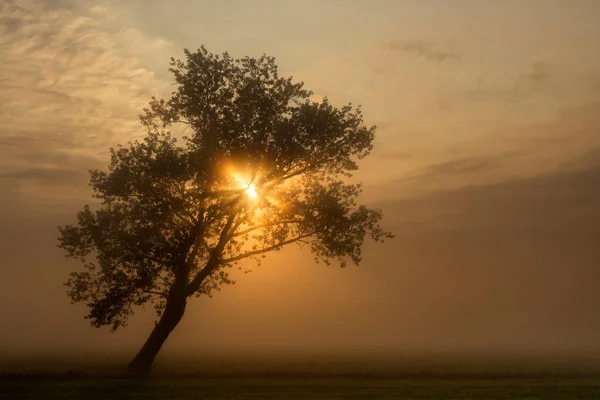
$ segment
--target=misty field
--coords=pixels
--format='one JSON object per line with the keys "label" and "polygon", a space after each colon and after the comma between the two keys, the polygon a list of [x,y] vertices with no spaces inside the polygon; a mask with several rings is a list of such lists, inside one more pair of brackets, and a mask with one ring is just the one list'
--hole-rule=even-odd
{"label": "misty field", "polygon": [[537,357],[507,357],[475,355],[430,355],[418,353],[384,357],[349,355],[328,356],[283,354],[269,356],[243,355],[213,355],[163,356],[151,374],[144,379],[127,376],[125,359],[89,355],[69,358],[65,356],[0,357],[0,399],[240,399],[505,399],[600,399],[600,359],[596,356],[563,358]]}
{"label": "misty field", "polygon": [[295,379],[188,379],[179,378],[121,379],[98,379],[71,377],[53,378],[14,377],[0,380],[0,399],[91,399],[96,398],[153,399],[424,399],[600,399],[600,380],[592,379],[439,379]]}

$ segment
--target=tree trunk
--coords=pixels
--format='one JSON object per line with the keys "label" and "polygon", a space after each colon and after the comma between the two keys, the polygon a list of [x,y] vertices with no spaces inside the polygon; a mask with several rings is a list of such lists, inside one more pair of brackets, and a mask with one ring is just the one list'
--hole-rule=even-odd
{"label": "tree trunk", "polygon": [[159,322],[158,322],[147,340],[135,357],[128,365],[128,369],[130,373],[139,374],[147,374],[150,370],[152,363],[169,335],[181,320],[185,311],[187,297],[183,291],[172,292],[169,297],[165,308]]}

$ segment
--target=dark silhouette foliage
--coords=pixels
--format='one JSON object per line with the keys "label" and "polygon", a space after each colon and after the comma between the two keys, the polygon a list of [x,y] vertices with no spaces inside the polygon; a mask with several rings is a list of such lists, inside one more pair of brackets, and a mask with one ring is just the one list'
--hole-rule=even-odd
{"label": "dark silhouette foliage", "polygon": [[[381,211],[356,204],[361,185],[345,182],[357,166],[357,160],[368,155],[372,147],[375,129],[364,125],[360,107],[333,107],[326,98],[321,102],[310,101],[312,93],[290,78],[280,77],[273,57],[233,59],[227,54],[213,55],[203,47],[196,52],[185,51],[185,61],[171,59],[171,69],[178,87],[168,100],[152,98],[140,119],[148,132],[145,138],[111,150],[111,160],[107,171],[91,170],[91,186],[100,204],[79,211],[77,224],[60,227],[60,246],[71,257],[81,260],[84,270],[72,273],[66,284],[71,301],[85,303],[89,308],[88,318],[94,326],[110,325],[114,330],[124,325],[137,306],[152,302],[161,319],[145,346],[130,366],[135,370],[146,371],[166,338],[182,317],[189,296],[209,295],[222,285],[233,283],[226,271],[246,259],[261,260],[267,253],[295,243],[310,249],[318,261],[337,261],[344,267],[348,261],[358,264],[361,259],[361,248],[366,235],[379,242],[391,235],[380,228]],[[183,126],[187,135],[177,140],[171,131]]]}

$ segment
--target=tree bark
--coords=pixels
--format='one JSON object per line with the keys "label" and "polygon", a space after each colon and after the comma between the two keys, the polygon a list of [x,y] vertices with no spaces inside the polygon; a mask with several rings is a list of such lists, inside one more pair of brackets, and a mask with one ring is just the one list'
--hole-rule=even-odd
{"label": "tree bark", "polygon": [[154,360],[169,335],[178,324],[184,315],[187,298],[185,291],[179,290],[176,292],[172,292],[167,301],[167,303],[160,320],[156,325],[149,337],[141,349],[132,361],[128,364],[128,372],[135,374],[147,374],[150,370]]}

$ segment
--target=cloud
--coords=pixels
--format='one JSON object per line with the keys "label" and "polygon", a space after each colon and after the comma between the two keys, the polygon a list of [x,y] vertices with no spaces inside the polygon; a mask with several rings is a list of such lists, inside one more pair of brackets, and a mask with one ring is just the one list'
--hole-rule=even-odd
{"label": "cloud", "polygon": [[70,169],[52,168],[25,168],[27,169],[22,169],[12,172],[0,173],[0,179],[6,179],[22,181],[25,180],[31,180],[37,183],[45,182],[49,181],[53,184],[58,183],[72,183],[75,177],[81,175],[80,171],[75,171]]}
{"label": "cloud", "polygon": [[504,165],[500,160],[508,157],[508,156],[501,157],[466,157],[428,165],[422,167],[411,173],[406,177],[400,178],[395,181],[398,183],[418,182],[422,183],[426,181],[429,183],[440,180],[454,179],[463,180],[466,175],[477,174],[479,177],[487,172],[498,169]]}
{"label": "cloud", "polygon": [[[379,204],[396,225],[411,221],[416,224],[413,228],[428,230],[445,229],[449,227],[454,230],[500,232],[513,231],[517,234],[534,231],[547,231],[547,234],[555,233],[559,235],[566,232],[598,232],[600,228],[600,184],[600,146],[574,158],[570,162],[562,164],[553,171],[532,177],[506,179],[502,182],[492,184],[486,183],[467,185],[457,188],[433,191],[423,196],[399,200],[390,200]],[[431,166],[431,170],[462,172],[489,168],[486,160],[457,160],[452,162]]]}
{"label": "cloud", "polygon": [[391,50],[400,52],[411,53],[426,59],[441,63],[448,60],[460,63],[461,60],[459,54],[449,51],[437,50],[433,44],[423,42],[423,41],[396,41],[388,43],[387,48]]}
{"label": "cloud", "polygon": [[379,152],[378,157],[386,159],[403,160],[405,160],[413,157],[415,155],[414,154],[407,152],[397,151],[393,151],[391,152],[386,152],[380,153]]}
{"label": "cloud", "polygon": [[467,91],[467,96],[474,101],[509,102],[511,103],[523,100],[534,95],[558,95],[563,92],[553,81],[553,68],[549,63],[541,62],[537,62],[530,65],[530,70],[519,75],[514,79],[513,83],[506,87],[490,86],[484,78],[479,78],[476,89]]}
{"label": "cloud", "polygon": [[[600,299],[598,267],[600,256],[597,246],[600,229],[600,164],[576,170],[565,168],[534,177],[511,179],[495,184],[482,184],[432,192],[424,196],[401,200],[393,200],[378,204],[384,211],[386,227],[396,233],[393,246],[375,250],[371,265],[390,265],[381,281],[389,283],[396,289],[380,290],[381,299],[392,299],[393,293],[402,293],[408,298],[419,298],[423,308],[419,312],[436,316],[436,326],[448,337],[469,336],[472,343],[499,343],[505,340],[506,345],[532,348],[544,345],[573,349],[578,345],[597,348],[600,323],[595,307]],[[558,332],[554,338],[548,338],[541,332]],[[415,315],[413,321],[427,319]],[[598,154],[598,148],[590,153]]]}
{"label": "cloud", "polygon": [[600,169],[600,147],[594,148],[586,152],[580,157],[574,159],[568,160],[559,164],[559,168],[562,169],[572,171],[579,171],[589,169]]}
{"label": "cloud", "polygon": [[549,69],[550,71],[551,65],[544,62],[537,62],[532,65],[532,71],[523,75],[523,78],[531,82],[541,83],[549,80],[550,74]]}
{"label": "cloud", "polygon": [[[410,150],[416,156],[411,159],[412,169],[403,171],[395,182],[398,186],[396,192],[408,195],[475,184],[503,182],[518,177],[530,177],[554,172],[568,164],[579,163],[584,166],[582,155],[586,154],[591,161],[594,156],[589,150],[600,147],[600,138],[597,133],[600,128],[600,101],[593,101],[574,106],[560,108],[536,123],[534,114],[524,112],[522,121],[509,120],[510,113],[504,118],[493,118],[464,122],[449,133],[464,134],[460,141],[456,140],[452,145],[431,150],[431,145],[427,148]],[[462,104],[457,99],[452,115],[473,110],[484,116],[485,108],[475,108],[477,104],[466,103]],[[382,195],[395,192],[388,189]],[[469,138],[464,132],[472,133]]]}
{"label": "cloud", "polygon": [[[122,50],[131,36],[131,32],[115,35],[107,31],[102,20],[80,14],[73,10],[74,3],[68,1],[30,2],[28,7],[16,2],[1,0],[0,5],[0,53],[3,57],[0,72],[0,165],[2,185],[28,202],[51,202],[50,198],[35,194],[36,190],[62,192],[65,197],[76,194],[73,184],[80,185],[87,170],[99,166],[99,160],[107,160],[109,147],[129,140],[144,133],[137,116],[152,94],[159,94],[168,84],[156,79],[153,72],[141,66],[138,60],[129,56]],[[138,33],[136,43],[153,42]],[[84,183],[77,192],[80,197],[86,188]]]}
{"label": "cloud", "polygon": [[475,172],[479,172],[497,166],[498,164],[495,160],[473,157],[458,159],[431,165],[425,168],[429,174],[437,174],[441,173],[446,174],[459,174]]}

